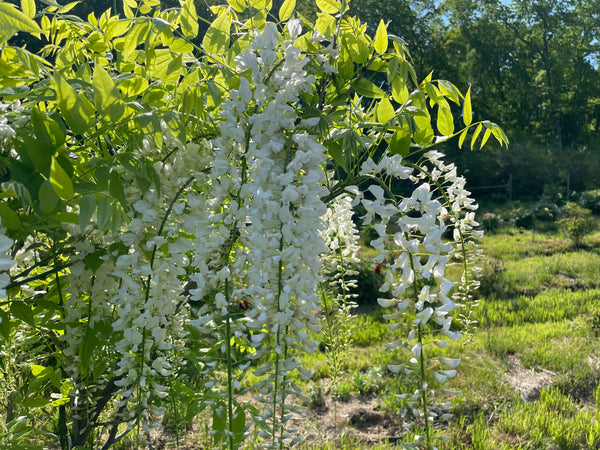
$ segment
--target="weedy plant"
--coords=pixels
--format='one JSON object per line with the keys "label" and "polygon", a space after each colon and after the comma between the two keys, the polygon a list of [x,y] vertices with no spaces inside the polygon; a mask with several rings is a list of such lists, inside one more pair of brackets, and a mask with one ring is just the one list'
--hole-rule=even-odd
{"label": "weedy plant", "polygon": [[[320,18],[314,24],[294,12],[295,0],[286,0],[276,12],[266,0],[233,0],[213,9],[214,18],[198,46],[198,20],[193,0],[182,0],[180,8],[161,9],[158,1],[123,2],[124,18],[110,12],[84,20],[68,14],[70,6],[50,5],[38,12],[34,0],[23,0],[21,9],[1,2],[0,110],[2,174],[0,216],[6,233],[0,236],[3,300],[0,309],[3,369],[16,343],[37,340],[28,353],[26,380],[8,384],[4,404],[25,385],[33,390],[30,401],[16,404],[1,437],[42,434],[19,418],[42,410],[52,425],[52,444],[67,448],[108,448],[126,438],[142,446],[167,409],[189,421],[201,413],[213,417],[208,432],[211,447],[240,448],[249,437],[263,448],[285,448],[298,442],[288,420],[299,408],[291,399],[303,396],[296,380],[310,378],[313,371],[300,365],[299,356],[318,347],[310,337],[335,310],[347,316],[351,303],[345,299],[328,306],[319,294],[323,262],[330,255],[344,267],[347,248],[328,246],[327,239],[350,227],[350,214],[341,214],[332,235],[327,230],[327,210],[362,208],[364,224],[373,223],[378,237],[371,243],[386,274],[383,289],[392,297],[380,300],[395,332],[407,316],[413,325],[407,336],[398,335],[390,349],[409,343],[413,357],[408,367],[391,364],[387,368],[418,377],[418,389],[407,397],[416,445],[434,446],[436,386],[455,374],[459,359],[428,356],[428,348],[461,336],[450,316],[456,302],[468,304],[476,284],[469,269],[478,250],[472,243],[475,205],[464,188],[465,182],[434,148],[437,143],[458,137],[461,147],[469,135],[472,149],[493,137],[505,145],[508,139],[495,123],[472,121],[470,91],[463,95],[451,82],[417,77],[402,39],[388,34],[382,20],[371,38],[364,23],[348,15],[348,1],[316,0]],[[16,32],[37,35],[45,45],[38,55],[9,44]],[[465,267],[457,284],[445,278],[445,266],[452,259]],[[391,190],[393,180],[411,180],[415,190],[403,197]],[[460,109],[464,127],[456,131],[452,109]],[[344,293],[352,274],[341,272]],[[242,400],[251,388],[255,401]],[[450,228],[452,240],[441,239]]]}

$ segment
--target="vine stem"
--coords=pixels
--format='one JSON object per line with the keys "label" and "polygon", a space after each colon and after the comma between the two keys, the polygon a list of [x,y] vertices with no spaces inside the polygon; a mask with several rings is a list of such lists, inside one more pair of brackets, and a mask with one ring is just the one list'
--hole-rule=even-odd
{"label": "vine stem", "polygon": [[228,306],[226,320],[226,333],[227,365],[227,378],[228,400],[228,417],[229,439],[229,446],[231,450],[234,450],[233,419],[233,404],[234,400],[233,395],[233,366],[232,359],[233,359],[231,343],[231,324],[230,326],[231,318],[229,308],[230,301],[229,284],[229,279],[225,279],[225,284],[224,288],[226,301]]}
{"label": "vine stem", "polygon": [[[421,401],[423,409],[425,433],[426,435],[426,442],[429,448],[431,445],[431,441],[427,400],[426,378],[425,363],[425,354],[423,346],[423,332],[420,322],[417,326],[417,337],[419,348],[419,363],[420,381]],[[414,256],[412,252],[408,252],[411,269],[415,273],[412,285],[413,290],[414,300],[418,302],[418,289],[414,261]],[[408,240],[410,236],[407,232],[404,237]]]}

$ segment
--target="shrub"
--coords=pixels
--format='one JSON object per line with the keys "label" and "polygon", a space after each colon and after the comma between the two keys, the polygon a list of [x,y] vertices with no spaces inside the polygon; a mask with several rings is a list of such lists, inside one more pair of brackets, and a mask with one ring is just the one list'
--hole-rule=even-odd
{"label": "shrub", "polygon": [[569,202],[565,208],[566,217],[560,220],[561,227],[563,232],[571,241],[574,246],[581,246],[586,235],[593,230],[595,226],[593,221],[590,216],[591,212],[590,210],[582,207],[573,202]]}

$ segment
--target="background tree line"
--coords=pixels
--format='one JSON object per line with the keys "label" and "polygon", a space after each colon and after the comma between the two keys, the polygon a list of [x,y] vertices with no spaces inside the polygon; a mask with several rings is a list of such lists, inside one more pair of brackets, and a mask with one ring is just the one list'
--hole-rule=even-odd
{"label": "background tree line", "polygon": [[[471,86],[474,110],[479,117],[486,117],[502,126],[512,142],[509,150],[502,150],[492,145],[482,152],[459,151],[456,142],[443,148],[466,174],[471,186],[504,184],[512,174],[516,197],[536,198],[545,191],[551,193],[566,189],[568,176],[571,191],[600,187],[600,0],[355,0],[350,3],[350,12],[373,26],[382,18],[389,22],[388,33],[397,35],[406,41],[418,74],[422,77],[433,71],[433,78],[452,79],[461,90]],[[122,14],[122,0],[85,0],[72,9],[72,14],[84,17],[93,12],[98,16],[108,8],[116,8]],[[200,27],[206,29],[213,16],[209,6],[225,3],[225,0],[195,0],[198,15],[208,20]],[[312,19],[318,19],[316,7],[313,0],[297,0],[297,11]],[[178,5],[178,0],[157,0],[164,8]],[[46,7],[52,0],[36,0],[39,9]],[[22,41],[30,47],[41,48],[43,43]],[[275,12],[284,0],[273,0]]]}

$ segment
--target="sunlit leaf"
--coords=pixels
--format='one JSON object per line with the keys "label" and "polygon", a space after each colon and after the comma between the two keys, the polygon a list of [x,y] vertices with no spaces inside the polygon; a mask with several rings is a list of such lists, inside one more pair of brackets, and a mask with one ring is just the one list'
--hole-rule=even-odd
{"label": "sunlit leaf", "polygon": [[336,25],[336,20],[334,16],[328,14],[322,13],[317,13],[318,17],[315,25],[315,29],[319,31],[321,35],[327,37],[332,35],[335,33]]}
{"label": "sunlit leaf", "polygon": [[2,44],[12,37],[15,34],[20,31],[32,33],[41,33],[42,31],[34,21],[24,13],[18,10],[14,5],[0,1],[0,44]]}
{"label": "sunlit leaf", "polygon": [[29,18],[34,18],[36,14],[36,9],[35,0],[21,0],[21,9],[24,14]]}
{"label": "sunlit leaf", "polygon": [[382,19],[379,24],[376,33],[374,41],[374,46],[376,51],[380,54],[384,54],[387,50],[388,46],[388,42],[387,27]]}
{"label": "sunlit leaf", "polygon": [[281,22],[288,20],[294,11],[296,4],[296,0],[285,0],[280,8],[279,13],[279,18]]}
{"label": "sunlit leaf", "polygon": [[180,1],[181,5],[181,14],[180,18],[182,31],[185,36],[190,39],[194,38],[198,35],[199,27],[198,22],[198,18],[194,2],[193,0],[184,0]]}
{"label": "sunlit leaf", "polygon": [[386,123],[395,117],[395,111],[393,106],[387,96],[384,96],[380,101],[377,106],[377,120],[382,123]]}
{"label": "sunlit leaf", "polygon": [[329,14],[335,14],[341,11],[341,3],[336,0],[316,0],[317,7],[324,13]]}
{"label": "sunlit leaf", "polygon": [[54,190],[58,196],[66,200],[70,200],[74,195],[74,190],[72,182],[69,176],[65,171],[56,158],[52,156],[52,160],[50,174],[50,182]]}
{"label": "sunlit leaf", "polygon": [[90,101],[82,95],[78,95],[65,79],[55,72],[54,80],[56,84],[57,98],[57,102],[60,110],[66,122],[76,134],[84,134],[92,126],[94,119],[94,109]]}
{"label": "sunlit leaf", "polygon": [[96,65],[94,69],[92,85],[94,89],[94,99],[97,107],[100,111],[108,116],[111,121],[116,122],[122,119],[124,111],[124,105],[122,101],[120,92],[116,87],[110,75],[100,65]]}
{"label": "sunlit leaf", "polygon": [[463,108],[463,121],[466,126],[469,126],[472,122],[472,114],[471,97],[470,90],[471,92],[471,87],[470,85],[465,96]]}
{"label": "sunlit leaf", "polygon": [[477,127],[475,131],[471,140],[471,150],[473,150],[475,143],[482,129],[482,124],[480,123]]}
{"label": "sunlit leaf", "polygon": [[230,14],[229,10],[225,10],[212,22],[203,38],[202,44],[206,52],[213,55],[221,55],[226,53],[229,47],[230,41],[230,26],[231,28]]}
{"label": "sunlit leaf", "polygon": [[454,122],[452,113],[450,107],[448,103],[444,98],[438,104],[437,127],[440,133],[444,136],[449,136],[453,134],[454,130]]}

